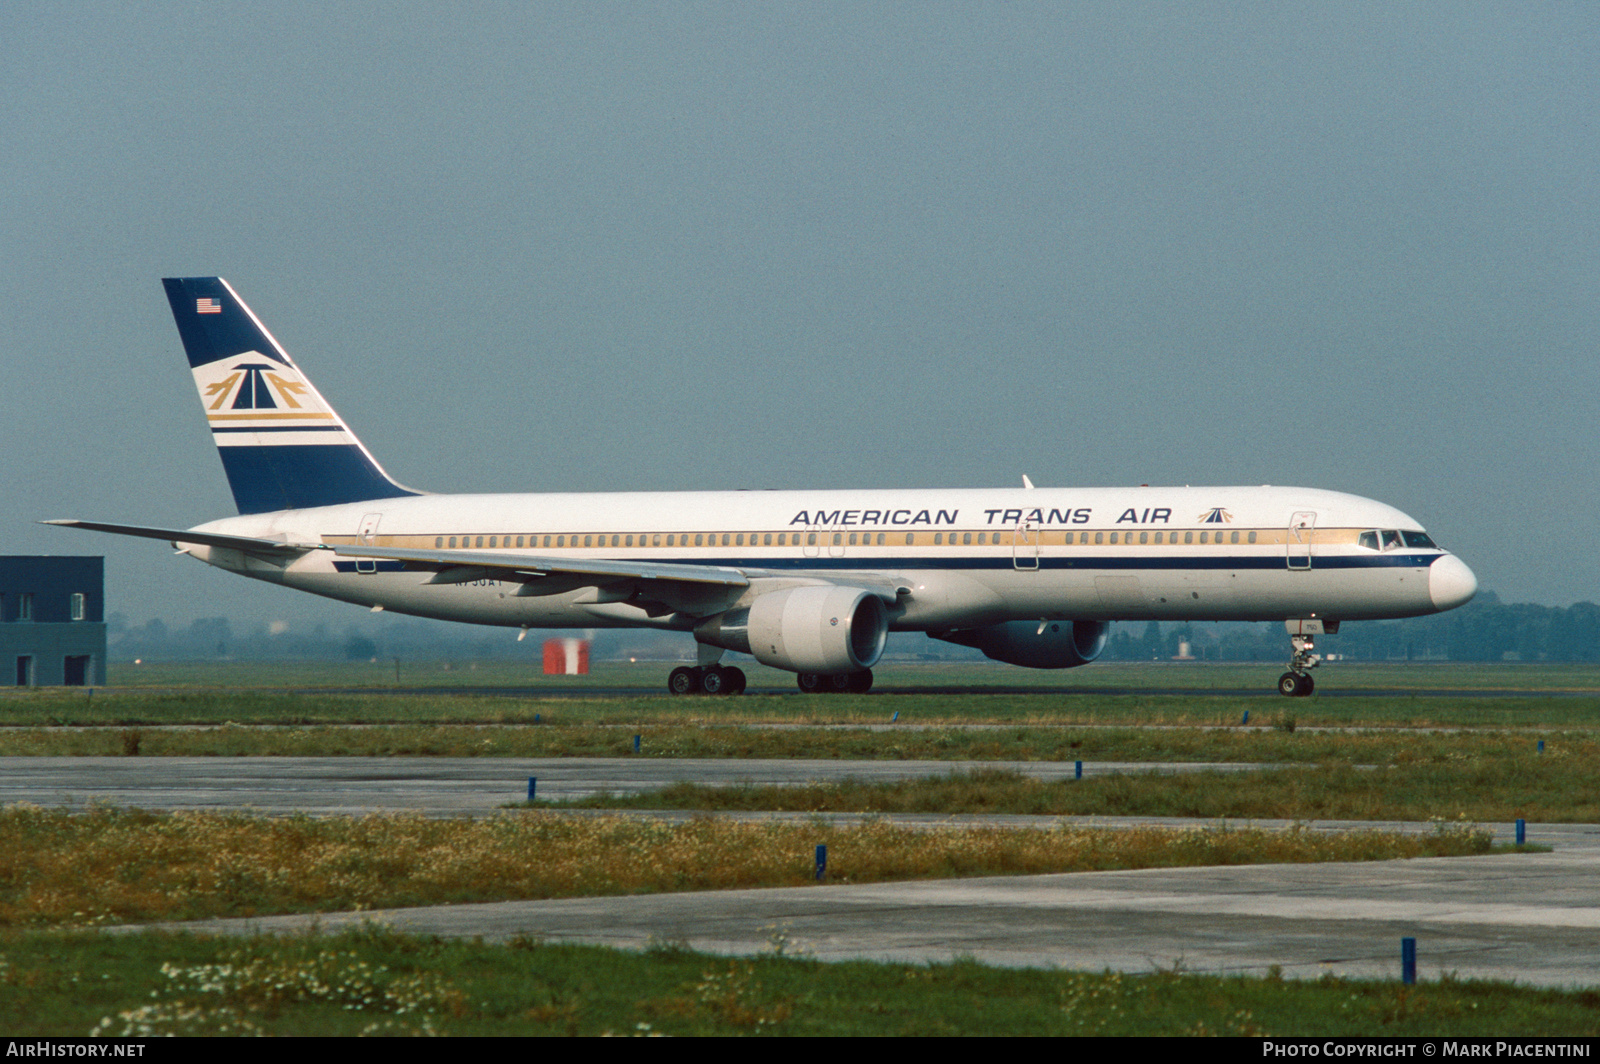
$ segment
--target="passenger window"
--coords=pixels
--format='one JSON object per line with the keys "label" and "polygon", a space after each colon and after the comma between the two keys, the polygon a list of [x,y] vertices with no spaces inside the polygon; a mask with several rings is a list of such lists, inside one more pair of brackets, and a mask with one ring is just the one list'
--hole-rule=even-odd
{"label": "passenger window", "polygon": [[654,534],[651,538],[651,545],[657,547],[661,545],[661,534]]}
{"label": "passenger window", "polygon": [[934,544],[937,545],[943,545],[943,533],[936,533],[935,535]]}
{"label": "passenger window", "polygon": [[1247,538],[1249,544],[1255,544],[1257,541],[1257,531],[1249,531]]}
{"label": "passenger window", "polygon": [[885,541],[886,537],[884,533],[877,533],[877,545],[881,546],[885,545]]}
{"label": "passenger window", "polygon": [[495,548],[497,545],[497,541],[498,537],[492,536],[490,537],[489,546],[491,548]]}
{"label": "passenger window", "polygon": [[565,547],[565,536],[558,536],[556,542],[556,547]]}
{"label": "passenger window", "polygon": [[1193,544],[1194,540],[1193,538],[1194,534],[1191,530],[1184,533],[1184,542],[1186,545]]}
{"label": "passenger window", "polygon": [[915,533],[907,533],[905,542],[907,546],[914,545],[915,539]]}
{"label": "passenger window", "polygon": [[984,545],[986,542],[986,533],[979,532],[977,541],[978,545]]}
{"label": "passenger window", "polygon": [[849,535],[848,545],[852,546],[857,545],[857,533],[852,532]]}
{"label": "passenger window", "polygon": [[962,540],[963,545],[971,545],[972,541],[972,534],[969,532],[962,535]]}
{"label": "passenger window", "polygon": [[817,534],[814,532],[808,533],[807,540],[807,545],[812,546],[817,546]]}
{"label": "passenger window", "polygon": [[1145,531],[1141,531],[1139,535],[1139,542],[1142,546],[1149,542],[1149,534]]}
{"label": "passenger window", "polygon": [[547,548],[551,547],[551,536],[547,535],[544,538],[543,546]]}
{"label": "passenger window", "polygon": [[832,545],[842,545],[842,533],[836,533],[833,534],[832,541]]}
{"label": "passenger window", "polygon": [[1203,530],[1200,534],[1199,542],[1203,545],[1209,543],[1209,532]]}
{"label": "passenger window", "polygon": [[1094,545],[1102,545],[1104,541],[1104,532],[1096,532],[1094,535]]}
{"label": "passenger window", "polygon": [[435,545],[436,549],[443,547],[443,537],[436,537]]}
{"label": "passenger window", "polygon": [[675,535],[669,534],[666,540],[666,546],[671,547],[675,545]]}
{"label": "passenger window", "polygon": [[1119,543],[1119,533],[1115,531],[1110,533],[1110,539],[1109,541],[1111,545],[1115,545]]}
{"label": "passenger window", "polygon": [[[773,541],[772,534],[768,533],[763,535],[763,546],[771,546]],[[752,544],[754,541],[753,536],[752,538]]]}

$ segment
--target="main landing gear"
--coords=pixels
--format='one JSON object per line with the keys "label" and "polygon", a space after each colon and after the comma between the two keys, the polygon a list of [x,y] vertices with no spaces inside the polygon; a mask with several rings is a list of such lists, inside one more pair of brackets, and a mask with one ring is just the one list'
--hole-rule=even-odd
{"label": "main landing gear", "polygon": [[797,684],[800,690],[805,693],[865,693],[870,690],[873,682],[873,675],[870,669],[849,673],[835,674],[798,673]]}
{"label": "main landing gear", "polygon": [[1314,651],[1314,637],[1319,634],[1336,632],[1338,622],[1313,619],[1292,619],[1285,622],[1293,649],[1288,671],[1279,678],[1278,689],[1280,694],[1290,697],[1307,697],[1314,691],[1315,683],[1308,671],[1318,666],[1321,659]]}
{"label": "main landing gear", "polygon": [[713,664],[707,666],[681,667],[673,670],[669,676],[668,689],[672,695],[702,694],[707,695],[737,695],[744,692],[746,685],[746,677],[742,670],[736,667]]}

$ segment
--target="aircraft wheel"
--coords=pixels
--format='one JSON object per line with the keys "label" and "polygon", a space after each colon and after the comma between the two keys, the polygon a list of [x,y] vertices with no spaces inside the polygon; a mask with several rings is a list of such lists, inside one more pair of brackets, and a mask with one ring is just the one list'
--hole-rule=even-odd
{"label": "aircraft wheel", "polygon": [[1285,672],[1278,681],[1278,689],[1280,694],[1287,697],[1299,697],[1302,679],[1299,673]]}
{"label": "aircraft wheel", "polygon": [[812,694],[823,692],[823,678],[818,673],[803,673],[797,674],[797,685],[802,692]]}
{"label": "aircraft wheel", "polygon": [[729,680],[724,669],[719,666],[713,665],[704,668],[700,681],[700,692],[707,695],[714,696],[728,693]]}
{"label": "aircraft wheel", "polygon": [[852,674],[843,673],[841,674],[833,674],[822,677],[822,687],[828,693],[842,693],[852,690],[851,683]]}
{"label": "aircraft wheel", "polygon": [[871,689],[873,681],[873,672],[868,669],[849,674],[848,679],[849,683],[848,690],[853,693],[867,693]]}
{"label": "aircraft wheel", "polygon": [[1303,682],[1302,687],[1297,693],[1297,697],[1305,697],[1309,696],[1313,693],[1315,684],[1312,676],[1308,674],[1301,676]]}
{"label": "aircraft wheel", "polygon": [[726,681],[724,693],[730,695],[740,695],[746,690],[746,677],[742,670],[736,667],[726,667],[724,670]]}
{"label": "aircraft wheel", "polygon": [[674,669],[669,675],[668,690],[673,695],[683,695],[693,693],[699,690],[701,686],[701,680],[698,669],[686,666]]}

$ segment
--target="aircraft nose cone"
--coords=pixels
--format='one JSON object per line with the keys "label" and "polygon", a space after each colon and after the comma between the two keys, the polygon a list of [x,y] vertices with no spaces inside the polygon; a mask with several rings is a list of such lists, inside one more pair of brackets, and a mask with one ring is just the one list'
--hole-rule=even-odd
{"label": "aircraft nose cone", "polygon": [[1442,555],[1435,560],[1429,571],[1429,587],[1430,597],[1437,610],[1443,611],[1455,608],[1468,602],[1475,594],[1478,587],[1476,577],[1467,565],[1453,555]]}

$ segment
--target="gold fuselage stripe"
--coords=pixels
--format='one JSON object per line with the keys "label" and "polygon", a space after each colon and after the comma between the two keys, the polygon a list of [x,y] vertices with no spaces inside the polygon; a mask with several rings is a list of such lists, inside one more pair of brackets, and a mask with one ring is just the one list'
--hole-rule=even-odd
{"label": "gold fuselage stripe", "polygon": [[[905,541],[906,532],[856,532],[857,543],[849,543],[850,532],[834,529],[814,530],[683,532],[547,532],[521,534],[528,546],[514,546],[518,534],[490,533],[454,534],[460,546],[449,547],[450,534],[356,536],[352,535],[322,535],[322,542],[329,545],[356,545],[402,549],[487,550],[555,550],[588,549],[651,550],[666,549],[665,536],[674,536],[673,549],[766,549],[779,546],[775,537],[785,535],[784,548],[838,546],[889,550],[910,547],[1066,547],[1287,547],[1291,536],[1285,529],[1160,529],[1164,542],[1156,543],[1151,529],[1102,529],[1042,530],[1019,539],[1015,530],[969,529],[939,529],[943,542],[934,544],[932,531],[917,530],[911,543]],[[1354,545],[1365,528],[1318,528],[1305,539],[1295,538],[1294,546]],[[973,543],[957,543],[953,537],[974,535]],[[755,543],[755,537],[774,536],[772,544]],[[1179,534],[1193,534],[1192,542],[1179,542]],[[1135,534],[1147,534],[1149,542],[1135,542]],[[585,548],[583,537],[593,537],[599,541]],[[806,543],[800,538],[815,533],[816,543]],[[704,536],[705,542],[696,546],[689,537]],[[982,545],[974,540],[980,532],[988,538]],[[631,548],[625,544],[629,534],[637,541]],[[664,537],[661,545],[648,542],[656,536]],[[542,546],[543,536],[553,538],[550,546]],[[1090,543],[1079,542],[1085,532],[1092,538]],[[1247,542],[1251,531],[1257,535],[1256,543]],[[738,535],[745,535],[745,545],[735,542]],[[1108,541],[1112,532],[1120,537],[1116,543]],[[1209,541],[1201,544],[1199,534],[1206,533]],[[1094,535],[1102,535],[1104,542],[1093,542]],[[566,541],[558,546],[554,541],[558,535]],[[481,547],[473,545],[480,536],[484,541]],[[1237,544],[1231,541],[1234,532],[1240,536]],[[875,542],[878,535],[885,536],[882,544]],[[491,537],[497,545],[489,547]]]}

